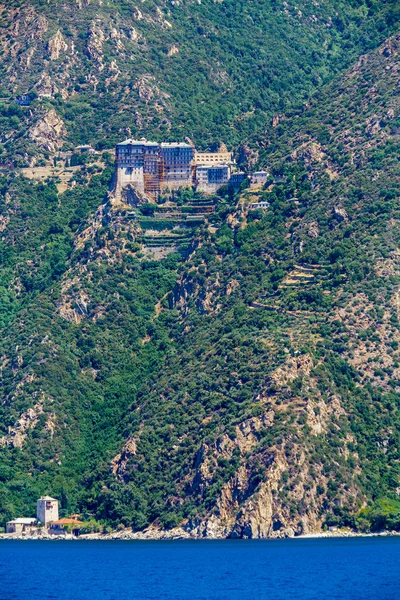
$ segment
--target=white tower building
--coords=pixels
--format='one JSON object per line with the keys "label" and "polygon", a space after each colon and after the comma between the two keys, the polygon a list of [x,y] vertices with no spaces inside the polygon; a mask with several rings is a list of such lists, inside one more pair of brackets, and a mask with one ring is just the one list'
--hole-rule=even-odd
{"label": "white tower building", "polygon": [[42,496],[37,502],[37,518],[42,524],[46,525],[52,521],[56,521],[59,519],[58,504],[58,500],[54,499],[49,496]]}

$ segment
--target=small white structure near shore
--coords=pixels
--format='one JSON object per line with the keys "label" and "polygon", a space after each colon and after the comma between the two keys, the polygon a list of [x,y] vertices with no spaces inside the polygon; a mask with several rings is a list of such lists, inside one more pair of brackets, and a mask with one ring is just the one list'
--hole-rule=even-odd
{"label": "small white structure near shore", "polygon": [[35,526],[37,522],[35,518],[17,518],[7,522],[6,527],[6,533],[15,533],[20,534],[31,530],[31,528]]}
{"label": "small white structure near shore", "polygon": [[49,496],[42,496],[37,502],[37,517],[38,521],[44,525],[48,525],[51,521],[58,521],[59,517],[58,500],[54,499]]}

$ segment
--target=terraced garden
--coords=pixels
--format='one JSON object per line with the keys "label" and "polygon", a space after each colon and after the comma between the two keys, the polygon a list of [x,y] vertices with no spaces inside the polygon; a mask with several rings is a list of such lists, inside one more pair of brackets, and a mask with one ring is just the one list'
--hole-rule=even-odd
{"label": "terraced garden", "polygon": [[[152,254],[156,257],[163,257],[172,252],[178,252],[185,255],[189,253],[194,247],[195,232],[199,226],[203,225],[210,215],[214,214],[216,202],[215,198],[209,198],[198,194],[194,194],[183,202],[180,195],[176,201],[170,201],[166,204],[157,204],[149,211],[142,207],[137,212],[137,218],[142,234],[138,236],[137,241],[142,245],[144,253]],[[151,214],[142,214],[147,212]]]}

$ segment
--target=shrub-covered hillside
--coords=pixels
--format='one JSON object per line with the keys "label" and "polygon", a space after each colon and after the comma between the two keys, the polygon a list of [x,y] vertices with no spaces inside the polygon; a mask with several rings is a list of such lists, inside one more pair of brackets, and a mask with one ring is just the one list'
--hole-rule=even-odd
{"label": "shrub-covered hillside", "polygon": [[[130,208],[110,203],[106,195],[110,172],[97,173],[83,166],[74,188],[58,196],[54,183],[34,184],[18,176],[1,180],[1,367],[2,371],[0,505],[2,518],[33,512],[37,495],[46,492],[61,498],[64,512],[81,511],[108,522],[141,529],[151,524],[166,529],[181,524],[196,535],[245,537],[293,535],[338,522],[362,528],[399,527],[398,511],[400,422],[399,285],[399,190],[399,38],[391,38],[375,52],[365,55],[301,111],[283,118],[259,143],[260,165],[271,168],[271,179],[264,190],[221,191],[216,211],[197,231],[197,247],[187,260],[176,253],[156,262],[141,246],[137,221],[131,219]],[[249,204],[264,198],[271,204],[268,210],[252,210]]]}
{"label": "shrub-covered hillside", "polygon": [[[264,0],[215,2],[211,0],[175,2],[147,0],[139,3],[132,0],[77,0],[44,2],[40,0],[13,0],[0,8],[0,41],[2,49],[0,99],[1,143],[8,152],[0,157],[5,161],[12,156],[20,165],[34,161],[39,147],[44,155],[71,144],[88,143],[107,149],[127,134],[167,139],[191,137],[200,148],[224,141],[235,148],[244,142],[251,133],[264,130],[266,120],[306,100],[314,90],[356,59],[360,54],[377,46],[399,23],[399,8],[394,0],[296,1]],[[12,100],[29,93],[32,103],[28,107],[13,105]]]}

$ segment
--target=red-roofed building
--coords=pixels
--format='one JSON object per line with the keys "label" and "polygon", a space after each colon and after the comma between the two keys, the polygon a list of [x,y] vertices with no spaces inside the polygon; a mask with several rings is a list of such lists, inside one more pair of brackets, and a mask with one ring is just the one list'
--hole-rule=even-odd
{"label": "red-roofed building", "polygon": [[75,535],[79,534],[79,525],[83,524],[83,522],[75,518],[63,518],[56,521],[50,523],[49,533],[54,534],[61,535],[65,535],[69,529]]}

